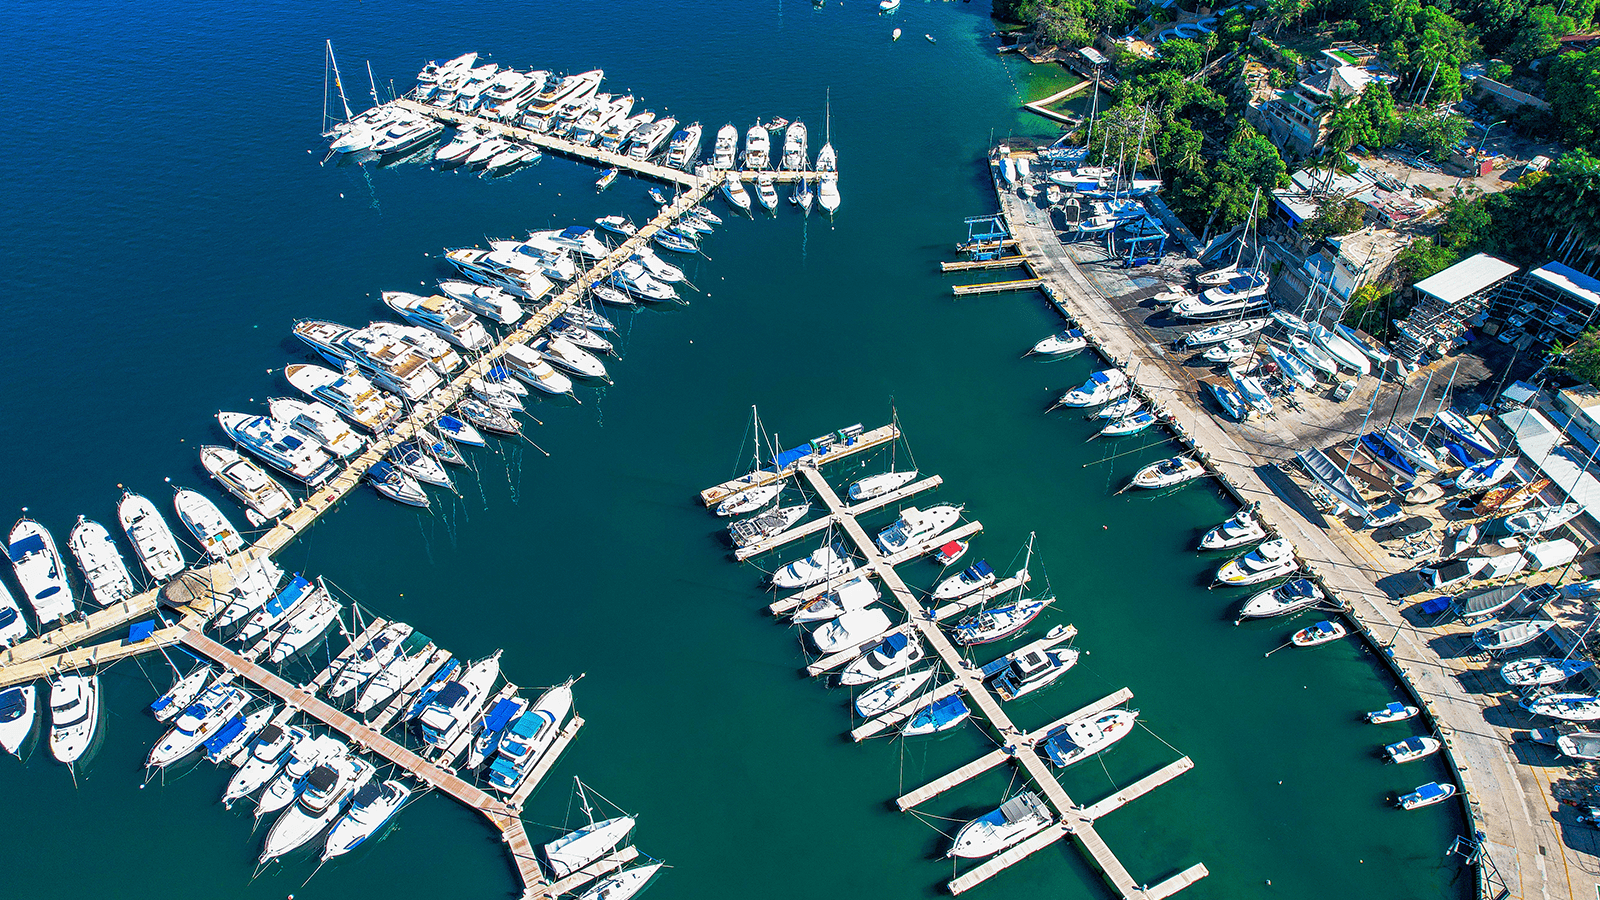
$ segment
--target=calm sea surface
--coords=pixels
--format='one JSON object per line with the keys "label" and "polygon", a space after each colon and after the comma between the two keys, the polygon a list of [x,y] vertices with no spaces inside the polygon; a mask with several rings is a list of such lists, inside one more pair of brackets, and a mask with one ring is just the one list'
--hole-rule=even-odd
{"label": "calm sea surface", "polygon": [[[456,474],[462,497],[421,516],[361,490],[280,557],[285,568],[321,575],[378,614],[407,620],[463,657],[505,648],[504,670],[523,686],[547,685],[583,672],[577,704],[589,723],[526,810],[536,842],[573,819],[573,775],[640,817],[639,847],[673,864],[651,897],[933,897],[952,872],[939,831],[995,806],[1011,784],[1002,768],[924,806],[925,819],[889,811],[890,798],[991,748],[975,727],[932,740],[848,742],[847,694],[804,680],[795,634],[763,615],[762,572],[732,563],[695,491],[737,473],[752,404],[786,444],[858,421],[874,427],[898,410],[916,467],[946,478],[937,500],[962,503],[986,525],[974,551],[1008,572],[1035,531],[1035,565],[1059,599],[1047,622],[1077,624],[1085,661],[1055,686],[1012,708],[1028,728],[1128,685],[1147,728],[1063,778],[1080,802],[1091,802],[1186,753],[1197,768],[1101,822],[1104,837],[1142,882],[1203,860],[1213,873],[1185,898],[1465,896],[1466,877],[1442,852],[1462,825],[1451,806],[1401,814],[1386,798],[1444,774],[1439,762],[1385,766],[1377,748],[1412,731],[1361,724],[1359,714],[1397,697],[1393,683],[1356,643],[1272,654],[1291,626],[1230,624],[1242,593],[1204,589],[1216,563],[1191,550],[1199,534],[1234,511],[1209,485],[1162,497],[1111,495],[1139,465],[1168,453],[1165,445],[1086,443],[1094,428],[1077,414],[1041,414],[1050,397],[1093,370],[1089,358],[1043,363],[1018,356],[1058,322],[1036,295],[953,300],[935,265],[965,233],[961,218],[995,208],[981,156],[993,137],[1045,130],[1015,108],[1067,79],[995,57],[986,4],[909,1],[890,19],[867,2],[288,3],[12,3],[0,34],[11,151],[0,191],[0,302],[8,337],[0,380],[0,503],[27,508],[63,541],[78,513],[112,523],[120,483],[167,503],[166,479],[217,494],[197,466],[197,446],[222,440],[211,416],[290,393],[279,370],[306,355],[288,336],[294,318],[315,315],[358,326],[383,315],[378,291],[416,288],[443,275],[440,250],[621,212],[638,219],[650,209],[643,184],[626,179],[597,196],[592,169],[555,158],[498,181],[418,166],[319,166],[323,39],[333,39],[353,101],[365,106],[365,59],[385,90],[409,88],[422,61],[478,49],[504,65],[574,71],[597,67],[652,108],[715,127],[777,116],[805,119],[819,147],[829,89],[844,205],[835,223],[783,208],[721,229],[690,268],[692,304],[624,316],[615,387],[580,390],[582,404],[540,403],[533,447],[502,442]],[[23,764],[0,758],[0,868],[7,897],[496,897],[515,884],[500,845],[477,816],[436,795],[414,804],[387,838],[316,874],[303,856],[250,880],[259,842],[248,813],[216,804],[225,776],[207,764],[141,787],[143,758],[161,730],[141,709],[171,677],[158,655],[107,672],[105,738],[76,783],[42,751]],[[1102,898],[1110,894],[1069,844],[1006,871],[974,896]],[[936,581],[931,563],[901,567],[918,588]],[[881,453],[837,478],[880,470],[891,461]]]}

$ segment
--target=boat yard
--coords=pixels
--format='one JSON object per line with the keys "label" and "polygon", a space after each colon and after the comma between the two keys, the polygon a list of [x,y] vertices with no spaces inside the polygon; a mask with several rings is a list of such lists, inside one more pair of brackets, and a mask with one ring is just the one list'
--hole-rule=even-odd
{"label": "boat yard", "polygon": [[1015,725],[985,680],[1021,654],[1047,650],[1071,640],[1078,630],[1066,625],[984,667],[971,663],[939,624],[1015,590],[1019,595],[1031,580],[1028,568],[931,609],[902,580],[895,566],[926,556],[942,545],[964,541],[983,530],[979,521],[956,524],[919,537],[893,553],[884,553],[856,518],[942,484],[940,477],[923,478],[866,501],[847,505],[822,473],[825,466],[850,456],[848,439],[843,450],[808,454],[781,468],[775,464],[701,493],[701,500],[709,508],[754,486],[789,479],[802,484],[805,495],[824,504],[827,514],[737,549],[734,557],[742,562],[826,530],[845,534],[856,557],[844,571],[772,603],[768,611],[781,616],[825,595],[831,588],[856,579],[875,578],[890,594],[906,620],[901,626],[849,636],[845,645],[809,663],[805,672],[819,677],[864,659],[896,639],[924,642],[935,650],[949,681],[871,717],[849,733],[858,742],[924,715],[946,699],[959,696],[973,705],[1000,749],[897,799],[896,807],[905,812],[1010,760],[1048,799],[1054,813],[1054,823],[951,879],[945,886],[954,895],[970,890],[1018,862],[1070,836],[1120,897],[1130,900],[1161,900],[1207,876],[1206,866],[1197,862],[1152,885],[1134,878],[1096,831],[1094,821],[1194,767],[1185,756],[1102,800],[1083,807],[1070,796],[1040,755],[1039,746],[1056,730],[1114,709],[1133,697],[1127,688],[1031,732]]}
{"label": "boat yard", "polygon": [[[1120,259],[1091,243],[1067,243],[1031,191],[1010,188],[998,175],[994,178],[1007,244],[1041,282],[1040,290],[1105,360],[1136,376],[1135,393],[1160,404],[1177,439],[1192,448],[1240,505],[1255,507],[1262,522],[1293,542],[1297,557],[1420,704],[1439,737],[1458,784],[1468,826],[1458,854],[1474,867],[1479,896],[1587,895],[1600,888],[1600,874],[1591,863],[1600,852],[1600,839],[1592,829],[1566,827],[1573,802],[1543,769],[1549,758],[1519,739],[1535,723],[1511,701],[1467,633],[1450,628],[1444,617],[1421,616],[1415,569],[1427,549],[1414,543],[1389,548],[1377,542],[1372,531],[1348,526],[1316,484],[1293,464],[1302,447],[1325,447],[1343,465],[1369,413],[1374,390],[1383,391],[1375,417],[1431,412],[1444,394],[1457,361],[1447,358],[1395,385],[1364,377],[1350,403],[1307,391],[1295,406],[1238,423],[1225,422],[1203,404],[1202,379],[1210,370],[1186,364],[1171,348],[1185,329],[1154,326],[1146,300],[1185,276],[1184,260],[1167,257],[1140,271],[1123,268]],[[1446,514],[1438,497],[1409,509],[1445,531],[1472,518]],[[1562,620],[1569,630],[1550,634],[1560,652],[1569,651],[1588,618],[1570,613]],[[1568,564],[1534,576],[1531,583],[1583,581],[1582,569]],[[961,250],[1000,253],[999,244],[968,241]],[[1469,380],[1483,380],[1488,372],[1468,357]]]}

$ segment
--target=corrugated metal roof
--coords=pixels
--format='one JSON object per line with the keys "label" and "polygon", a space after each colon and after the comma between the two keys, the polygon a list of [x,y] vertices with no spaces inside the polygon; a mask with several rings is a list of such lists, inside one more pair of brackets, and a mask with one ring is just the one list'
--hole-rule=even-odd
{"label": "corrugated metal roof", "polygon": [[1479,253],[1415,284],[1415,290],[1428,294],[1446,303],[1453,303],[1472,295],[1514,274],[1517,270],[1516,266],[1487,254]]}
{"label": "corrugated metal roof", "polygon": [[1600,306],[1600,280],[1578,272],[1558,262],[1551,262],[1529,273],[1531,277],[1549,284],[1565,293],[1595,306]]}
{"label": "corrugated metal roof", "polygon": [[1545,456],[1554,445],[1560,442],[1561,436],[1558,430],[1546,417],[1534,410],[1518,409],[1503,414],[1498,417],[1500,421],[1512,435],[1519,450],[1536,460]]}

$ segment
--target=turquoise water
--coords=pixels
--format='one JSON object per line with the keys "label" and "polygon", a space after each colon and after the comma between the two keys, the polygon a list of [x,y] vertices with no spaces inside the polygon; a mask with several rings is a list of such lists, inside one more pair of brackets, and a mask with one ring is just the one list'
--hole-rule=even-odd
{"label": "turquoise water", "polygon": [[[440,277],[439,249],[613,213],[647,213],[644,185],[625,179],[597,197],[593,170],[555,158],[498,181],[416,167],[318,166],[322,39],[332,38],[352,88],[365,82],[360,60],[404,90],[423,59],[478,49],[519,68],[607,69],[609,87],[635,91],[653,108],[709,124],[800,116],[819,134],[829,88],[844,204],[836,223],[782,210],[721,229],[688,274],[704,290],[687,306],[625,316],[615,388],[581,390],[582,405],[541,403],[530,437],[551,454],[508,442],[474,455],[458,500],[423,516],[360,491],[280,557],[286,568],[320,574],[382,616],[403,618],[464,657],[504,648],[507,674],[531,688],[582,672],[577,708],[590,722],[526,810],[536,842],[573,817],[569,784],[575,774],[640,817],[639,847],[673,864],[651,897],[934,896],[952,873],[937,829],[992,808],[1010,784],[1001,768],[924,806],[927,822],[888,809],[894,796],[991,748],[975,727],[930,740],[848,742],[847,695],[806,681],[795,637],[765,616],[761,571],[734,563],[694,492],[737,473],[752,404],[787,444],[851,423],[880,424],[897,410],[917,466],[947,482],[929,501],[961,502],[987,526],[974,551],[1006,569],[1032,532],[1058,606],[1039,624],[1075,623],[1086,659],[1055,686],[1012,706],[1029,728],[1128,685],[1147,728],[1063,779],[1087,803],[1187,753],[1197,768],[1101,822],[1102,833],[1139,880],[1151,883],[1197,861],[1213,872],[1185,897],[1463,896],[1464,872],[1441,854],[1462,823],[1449,806],[1406,815],[1385,807],[1386,795],[1445,775],[1438,761],[1386,767],[1376,747],[1412,732],[1357,720],[1398,695],[1373,657],[1353,643],[1262,656],[1286,638],[1290,624],[1231,625],[1241,593],[1203,589],[1216,560],[1191,552],[1198,535],[1233,511],[1209,485],[1154,498],[1112,492],[1166,445],[1098,462],[1143,440],[1100,445],[1080,416],[1041,411],[1094,367],[1088,358],[1043,362],[1018,357],[1057,322],[1034,295],[953,300],[936,264],[965,233],[960,218],[995,208],[981,157],[992,138],[1042,127],[1014,110],[1035,76],[1024,63],[995,58],[984,4],[909,2],[890,21],[869,4],[642,3],[297,5],[276,1],[246,6],[20,3],[0,41],[9,59],[13,145],[0,228],[9,255],[0,300],[10,330],[0,409],[9,427],[0,493],[64,537],[79,512],[110,523],[119,483],[167,501],[166,479],[209,491],[195,448],[221,439],[210,416],[290,392],[277,370],[304,356],[287,329],[301,315],[360,324],[384,314],[376,294]],[[204,765],[141,788],[143,757],[160,729],[141,709],[169,679],[159,656],[107,672],[105,739],[77,783],[45,754],[0,762],[0,861],[11,896],[314,897],[502,896],[515,882],[492,830],[444,797],[423,797],[386,839],[315,875],[302,857],[250,880],[259,840],[245,812],[216,805],[224,775]],[[1075,849],[1063,844],[1005,872],[973,895],[1108,896]],[[937,580],[931,563],[902,567],[913,587]],[[837,480],[885,465],[881,455]]]}

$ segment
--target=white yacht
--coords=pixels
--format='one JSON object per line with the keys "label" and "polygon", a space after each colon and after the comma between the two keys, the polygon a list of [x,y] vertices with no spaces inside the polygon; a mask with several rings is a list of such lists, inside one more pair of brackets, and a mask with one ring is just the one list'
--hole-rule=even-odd
{"label": "white yacht", "polygon": [[522,319],[525,312],[512,294],[502,288],[456,280],[446,280],[439,283],[440,291],[466,308],[501,325],[513,325]]}
{"label": "white yacht", "polygon": [[347,362],[354,363],[380,387],[391,390],[412,401],[420,401],[440,385],[441,379],[430,358],[409,344],[380,329],[369,328],[358,330],[324,321],[306,319],[295,323],[294,333],[331,363],[341,367]]}
{"label": "white yacht", "polygon": [[833,172],[827,172],[818,180],[817,202],[825,212],[831,215],[840,207],[841,198],[837,183],[837,175]]}
{"label": "white yacht", "polygon": [[870,500],[899,489],[916,478],[918,471],[913,469],[902,471],[892,471],[866,477],[850,485],[847,492],[849,499],[855,502]]}
{"label": "white yacht", "polygon": [[222,796],[223,805],[228,808],[236,801],[249,796],[275,778],[287,762],[296,746],[311,741],[310,735],[303,729],[296,726],[284,727],[268,723],[252,740],[238,768],[229,780]]}
{"label": "white yacht", "polygon": [[892,626],[887,613],[877,608],[865,608],[846,612],[812,631],[810,640],[821,653],[830,654],[854,648],[881,635]]}
{"label": "white yacht", "polygon": [[382,293],[382,301],[407,321],[436,333],[457,346],[467,350],[484,350],[492,344],[492,340],[474,314],[450,298],[437,294],[426,296],[401,291],[387,291]]}
{"label": "white yacht", "polygon": [[750,212],[752,200],[737,172],[729,171],[726,175],[723,183],[722,191],[730,204],[743,211]]}
{"label": "white yacht", "polygon": [[1114,709],[1101,714],[1070,722],[1050,731],[1039,745],[1041,753],[1057,767],[1068,767],[1102,750],[1130,734],[1138,716],[1138,710]]}
{"label": "white yacht", "polygon": [[656,116],[655,112],[646,111],[613,123],[604,129],[600,136],[599,145],[601,149],[611,152],[619,152],[633,136],[654,122]]}
{"label": "white yacht", "polygon": [[981,560],[959,573],[947,577],[937,584],[932,595],[935,600],[954,600],[990,586],[996,582],[997,576],[991,565],[985,560]]}
{"label": "white yacht", "polygon": [[809,156],[806,125],[799,121],[789,123],[785,131],[784,147],[781,158],[781,168],[785,170],[798,171],[805,169],[809,161]]}
{"label": "white yacht", "polygon": [[313,596],[275,629],[276,634],[265,637],[262,641],[270,641],[270,647],[266,649],[266,659],[273,664],[282,663],[321,637],[338,618],[343,606],[323,589]]}
{"label": "white yacht", "polygon": [[307,776],[307,784],[294,805],[280,815],[267,835],[258,863],[265,863],[298,848],[318,835],[341,814],[352,795],[366,784],[376,772],[376,767],[352,753],[323,762]]}
{"label": "white yacht", "polygon": [[1217,582],[1227,585],[1253,585],[1290,574],[1300,569],[1292,543],[1281,537],[1266,541],[1254,550],[1223,565],[1218,571]]}
{"label": "white yacht", "polygon": [[1290,339],[1290,348],[1293,353],[1315,370],[1331,377],[1338,377],[1338,365],[1328,353],[1301,335],[1293,335]]}
{"label": "white yacht", "polygon": [[52,536],[39,523],[27,518],[19,520],[10,532],[7,551],[18,581],[34,611],[41,629],[76,612],[76,605],[66,571]]}
{"label": "white yacht", "polygon": [[388,345],[397,344],[404,348],[414,349],[426,359],[429,367],[442,378],[464,367],[465,361],[459,352],[444,338],[422,327],[383,321],[374,321],[364,328],[355,331],[350,335],[349,344],[363,352],[382,346],[382,353],[390,352]]}
{"label": "white yacht", "polygon": [[1584,505],[1574,501],[1561,504],[1543,505],[1512,514],[1494,524],[1497,529],[1512,535],[1523,536],[1534,536],[1560,527],[1584,512]]}
{"label": "white yacht", "polygon": [[1312,324],[1309,329],[1309,337],[1339,364],[1360,375],[1370,374],[1371,364],[1369,357],[1337,333],[1319,324]]}
{"label": "white yacht", "polygon": [[399,154],[413,149],[438,137],[444,130],[444,126],[425,116],[399,116],[376,139],[370,147],[373,152],[380,155]]}
{"label": "white yacht", "polygon": [[157,722],[165,722],[187,709],[205,688],[216,671],[209,666],[203,665],[197,667],[180,679],[164,694],[151,703],[149,708]]}
{"label": "white yacht", "polygon": [[93,740],[97,728],[99,713],[99,684],[97,675],[63,674],[50,680],[50,695],[51,723],[48,741],[54,759],[71,766],[86,752]]}
{"label": "white yacht", "polygon": [[699,155],[703,132],[700,122],[694,122],[686,128],[675,133],[670,141],[666,165],[687,171],[692,169],[695,162]]}
{"label": "white yacht", "polygon": [[1097,406],[1119,398],[1129,392],[1129,381],[1126,375],[1121,369],[1114,368],[1093,373],[1083,385],[1065,393],[1058,399],[1058,405],[1074,407],[1082,407]]}
{"label": "white yacht", "polygon": [[573,390],[573,383],[569,377],[555,370],[538,351],[524,344],[512,344],[502,358],[507,369],[517,378],[529,386],[550,394],[570,394]]}
{"label": "white yacht", "polygon": [[622,816],[597,822],[569,833],[542,846],[541,851],[553,874],[558,879],[564,878],[607,854],[624,839],[634,826],[636,820],[630,816]]}
{"label": "white yacht", "polygon": [[645,161],[653,157],[676,128],[677,120],[671,116],[654,122],[641,129],[629,138],[627,152],[629,157],[637,161]]}
{"label": "white yacht", "polygon": [[477,148],[489,139],[489,133],[476,127],[469,127],[458,131],[452,140],[434,152],[434,160],[439,163],[462,163]]}
{"label": "white yacht", "polygon": [[766,128],[758,123],[750,128],[746,133],[745,139],[744,166],[746,170],[763,170],[769,168],[771,164],[770,153],[770,134]]}
{"label": "white yacht", "polygon": [[841,685],[858,685],[872,683],[894,674],[907,670],[925,658],[926,652],[918,637],[897,632],[889,635],[846,666],[839,679]]}
{"label": "white yacht", "polygon": [[618,872],[599,881],[577,896],[577,900],[628,900],[644,889],[649,880],[666,864],[655,862]]}
{"label": "white yacht", "polygon": [[[69,548],[83,571],[92,597],[100,606],[109,606],[133,596],[136,592],[130,573],[122,556],[107,530],[101,525],[80,515],[78,521],[69,536]],[[0,644],[4,643],[4,625],[0,622]],[[5,601],[0,601],[0,619],[4,616]]]}
{"label": "white yacht", "polygon": [[369,782],[351,795],[348,810],[337,821],[328,833],[321,856],[322,862],[348,853],[382,829],[406,803],[413,793],[411,788],[396,778],[377,783]]}
{"label": "white yacht", "polygon": [[752,488],[730,495],[720,502],[714,511],[718,517],[739,516],[761,509],[777,499],[782,489],[781,483],[771,483]]}
{"label": "white yacht", "polygon": [[209,688],[178,716],[174,726],[153,748],[147,759],[147,767],[162,768],[180,760],[199,748],[219,727],[242,709],[250,701],[250,695],[237,685],[217,684]]}
{"label": "white yacht", "polygon": [[[1003,700],[1009,701],[1036,691],[1052,683],[1078,663],[1082,653],[1074,647],[1056,647],[1048,649],[1026,649],[1009,654],[1003,658],[1004,666],[993,676],[991,684],[997,695]],[[985,667],[986,673],[991,667]]]}
{"label": "white yacht", "polygon": [[840,576],[854,567],[854,560],[836,544],[827,544],[819,548],[806,557],[787,564],[772,574],[771,581],[775,588],[790,590],[806,588]]}
{"label": "white yacht", "polygon": [[776,208],[778,201],[778,197],[772,176],[765,173],[756,175],[756,197],[763,207],[770,211]]}
{"label": "white yacht", "polygon": [[322,735],[294,743],[287,760],[257,799],[254,815],[257,820],[290,806],[307,787],[308,776],[323,762],[348,755],[349,749],[342,741],[330,735]]}
{"label": "white yacht", "polygon": [[1425,736],[1413,736],[1385,746],[1385,754],[1393,762],[1399,764],[1424,758],[1438,752],[1442,747],[1442,742],[1435,737]]}
{"label": "white yacht", "polygon": [[713,153],[713,169],[726,170],[735,168],[739,134],[738,129],[730,123],[722,127],[717,133]]}
{"label": "white yacht", "polygon": [[210,624],[218,629],[225,629],[242,622],[256,613],[278,592],[278,587],[284,577],[282,569],[268,557],[262,556],[252,562],[236,563],[234,567],[232,588],[223,596],[230,598]]}
{"label": "white yacht", "polygon": [[[363,687],[354,705],[355,713],[364,715],[393,697],[398,691],[421,673],[435,653],[436,648],[431,642],[421,647],[398,657],[375,676]],[[419,638],[418,643],[424,642]]]}
{"label": "white yacht", "polygon": [[957,831],[946,857],[978,859],[991,856],[1022,841],[1049,826],[1055,820],[1049,808],[1033,791],[1024,791],[1007,800],[998,808],[965,824]]}
{"label": "white yacht", "polygon": [[248,507],[249,512],[264,522],[282,515],[294,507],[294,501],[287,491],[259,466],[233,449],[206,444],[200,451],[202,465],[210,475],[234,496]]}
{"label": "white yacht", "polygon": [[0,648],[8,647],[26,638],[30,631],[29,623],[22,613],[21,608],[4,585],[0,582]]}
{"label": "white yacht", "polygon": [[879,533],[875,542],[885,554],[894,554],[914,544],[926,541],[954,526],[960,517],[963,508],[951,505],[939,505],[925,511],[912,507],[905,507],[896,522]]}
{"label": "white yacht", "polygon": [[140,495],[125,491],[118,505],[119,521],[146,570],[158,583],[165,581],[183,570],[185,565],[179,546],[170,528],[151,501]]}
{"label": "white yacht", "polygon": [[302,576],[297,574],[246,620],[234,637],[238,642],[247,646],[252,645],[294,615],[321,590]]}
{"label": "white yacht", "polygon": [[559,336],[550,336],[539,339],[534,346],[551,364],[573,374],[593,378],[604,379],[608,377],[606,367],[597,357],[563,337]]}
{"label": "white yacht", "polygon": [[531,232],[525,242],[529,246],[552,252],[569,250],[589,259],[598,260],[608,255],[610,251],[598,237],[594,229],[586,226],[573,225],[565,228]]}
{"label": "white yacht", "polygon": [[337,459],[312,438],[298,434],[269,417],[224,411],[217,414],[217,420],[225,432],[238,444],[281,472],[309,485],[320,485],[331,477],[337,469]]}
{"label": "white yacht", "polygon": [[202,495],[190,489],[180,488],[175,491],[174,504],[180,519],[199,542],[203,551],[214,558],[221,559],[242,551],[245,545],[244,538],[214,503]]}
{"label": "white yacht", "polygon": [[429,745],[438,748],[446,747],[465,730],[487,699],[489,690],[499,675],[500,651],[472,665],[459,678],[445,684],[413,717],[420,736]]}
{"label": "white yacht", "polygon": [[332,408],[317,400],[302,401],[289,398],[271,398],[268,402],[270,416],[276,421],[320,444],[341,459],[350,459],[360,454],[366,448],[366,441]]}
{"label": "white yacht", "polygon": [[572,681],[548,689],[526,710],[509,723],[502,734],[487,772],[487,779],[491,787],[502,793],[514,793],[529,773],[545,756],[552,747],[571,711],[573,702]]}
{"label": "white yacht", "polygon": [[373,383],[353,369],[342,373],[320,366],[305,364],[295,364],[285,367],[284,374],[289,383],[309,398],[325,405],[363,431],[373,434],[385,431],[404,416],[403,404],[398,398],[375,387]]}
{"label": "white yacht", "polygon": [[671,284],[685,281],[685,274],[681,268],[668,263],[659,256],[653,248],[646,246],[641,248],[629,259],[643,267],[650,276],[664,283]]}
{"label": "white yacht", "polygon": [[0,689],[0,748],[11,754],[20,758],[22,746],[33,733],[36,719],[36,685],[29,684]]}
{"label": "white yacht", "polygon": [[1243,606],[1240,613],[1240,618],[1260,618],[1284,615],[1318,604],[1325,600],[1325,595],[1317,585],[1308,579],[1300,578],[1291,580],[1280,585],[1252,596]]}

